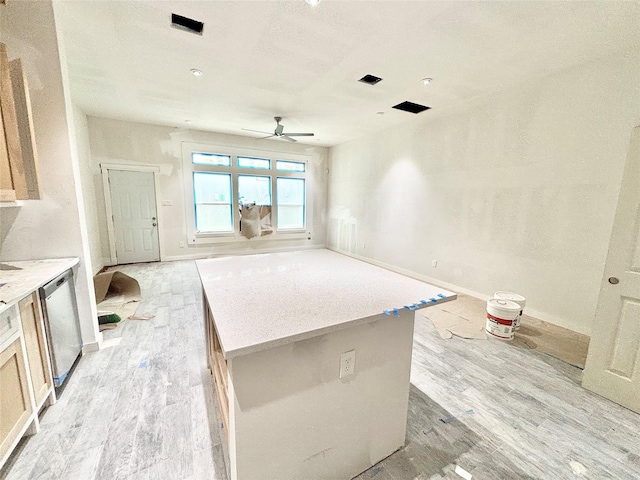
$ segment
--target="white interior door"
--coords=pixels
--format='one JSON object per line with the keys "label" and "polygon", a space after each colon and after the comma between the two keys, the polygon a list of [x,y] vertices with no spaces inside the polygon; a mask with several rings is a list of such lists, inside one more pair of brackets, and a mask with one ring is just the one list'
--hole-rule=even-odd
{"label": "white interior door", "polygon": [[159,250],[157,213],[154,176],[154,172],[125,171],[109,169],[108,173],[110,194],[113,217],[117,264],[157,261],[160,259]]}
{"label": "white interior door", "polygon": [[583,380],[584,387],[628,408],[640,413],[640,210],[640,126],[633,129],[608,253]]}

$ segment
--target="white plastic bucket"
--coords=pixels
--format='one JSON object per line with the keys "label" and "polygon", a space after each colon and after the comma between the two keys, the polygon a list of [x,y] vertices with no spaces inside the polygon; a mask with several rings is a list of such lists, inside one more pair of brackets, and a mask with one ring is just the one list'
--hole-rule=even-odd
{"label": "white plastic bucket", "polygon": [[487,333],[494,337],[505,340],[512,340],[514,336],[514,330],[515,322],[519,315],[520,307],[517,303],[507,300],[493,298],[487,301],[487,312],[486,329]]}
{"label": "white plastic bucket", "polygon": [[494,298],[499,299],[511,301],[518,304],[520,307],[520,312],[515,324],[514,330],[518,330],[520,328],[523,311],[526,304],[526,299],[521,295],[515,293],[504,291],[498,291],[494,293]]}

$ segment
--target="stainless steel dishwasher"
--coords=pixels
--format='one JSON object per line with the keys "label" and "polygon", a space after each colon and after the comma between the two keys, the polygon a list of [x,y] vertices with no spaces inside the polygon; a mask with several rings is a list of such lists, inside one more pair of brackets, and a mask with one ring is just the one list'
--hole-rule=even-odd
{"label": "stainless steel dishwasher", "polygon": [[82,349],[82,343],[73,277],[73,273],[70,269],[42,287],[39,291],[45,320],[45,326],[52,362],[54,386],[58,388],[62,387],[80,354]]}

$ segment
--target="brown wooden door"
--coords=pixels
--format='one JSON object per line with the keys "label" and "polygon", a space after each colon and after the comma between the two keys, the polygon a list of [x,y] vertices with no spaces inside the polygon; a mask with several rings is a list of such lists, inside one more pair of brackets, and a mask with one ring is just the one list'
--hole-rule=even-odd
{"label": "brown wooden door", "polygon": [[32,381],[36,406],[41,405],[42,400],[49,394],[51,385],[51,375],[47,358],[46,339],[44,333],[40,312],[37,294],[35,292],[30,295],[19,302],[19,307],[24,337],[27,356],[29,363],[30,376]]}

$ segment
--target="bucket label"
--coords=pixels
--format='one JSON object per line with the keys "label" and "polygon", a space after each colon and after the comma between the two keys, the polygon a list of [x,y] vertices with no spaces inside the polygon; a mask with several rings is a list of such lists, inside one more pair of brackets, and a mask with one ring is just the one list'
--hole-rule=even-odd
{"label": "bucket label", "polygon": [[[487,319],[485,328],[488,333],[497,337],[505,339],[512,339],[514,336],[514,330],[513,321],[506,321],[502,319],[498,319],[487,313]],[[498,322],[497,320],[502,320],[502,322]]]}

